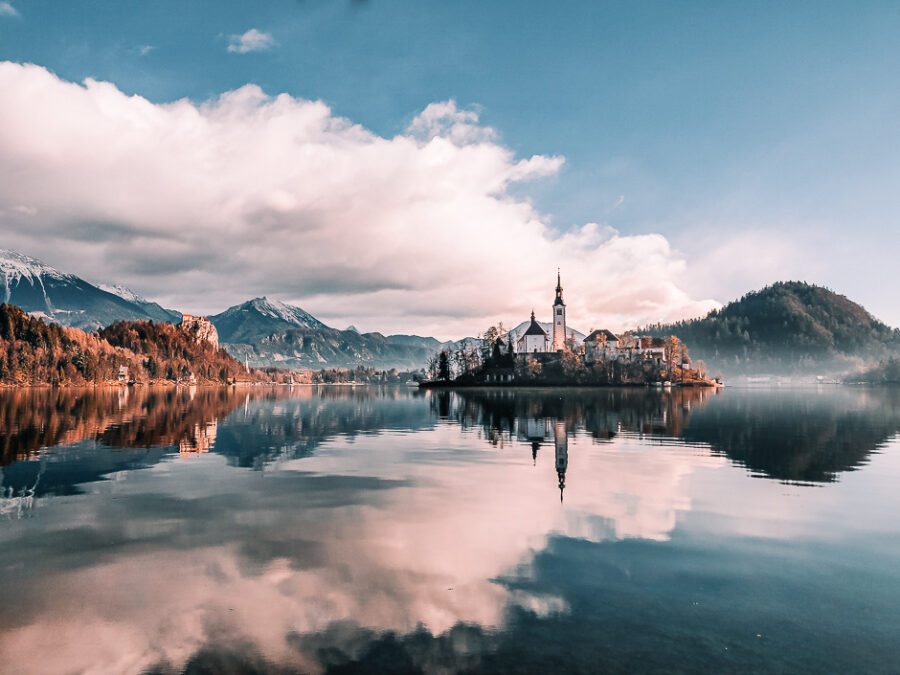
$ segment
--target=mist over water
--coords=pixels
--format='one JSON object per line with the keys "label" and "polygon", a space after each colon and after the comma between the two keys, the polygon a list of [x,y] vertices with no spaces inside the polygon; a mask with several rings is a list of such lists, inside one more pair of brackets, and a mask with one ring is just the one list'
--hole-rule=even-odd
{"label": "mist over water", "polygon": [[273,672],[897,672],[900,667],[900,532],[895,516],[900,510],[900,390],[839,387],[722,391],[610,389],[432,391],[377,387],[136,389],[20,389],[0,394],[0,672]]}

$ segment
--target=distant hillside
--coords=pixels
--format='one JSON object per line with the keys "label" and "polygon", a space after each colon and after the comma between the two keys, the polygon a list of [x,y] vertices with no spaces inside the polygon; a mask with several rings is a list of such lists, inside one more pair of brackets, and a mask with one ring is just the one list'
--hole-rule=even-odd
{"label": "distant hillside", "polygon": [[889,384],[893,385],[900,384],[900,358],[896,357],[891,357],[886,360],[880,362],[876,365],[869,368],[862,372],[853,375],[847,380],[855,383],[878,384]]}
{"label": "distant hillside", "polygon": [[[225,352],[204,340],[196,341],[187,333],[168,323],[122,321],[91,335],[80,330],[46,323],[25,313],[22,309],[6,304],[0,304],[0,384],[79,384],[103,382],[116,379],[120,366],[128,366],[130,378],[138,381],[174,380],[195,375],[199,381],[224,382],[232,378],[250,379],[243,366]],[[261,373],[253,376],[261,379]]]}
{"label": "distant hillside", "polygon": [[67,326],[89,330],[93,330],[119,320],[132,320],[177,321],[180,315],[147,300],[120,286],[101,288],[73,275],[64,273],[35,259],[10,250],[0,249],[0,301],[20,307],[25,311],[39,317]]}
{"label": "distant hillside", "polygon": [[900,332],[877,320],[858,304],[826,288],[799,282],[780,282],[750,293],[703,318],[640,329],[643,333],[658,336],[674,334],[686,343],[693,359],[704,359],[710,372],[718,369],[728,374],[818,374],[846,372],[860,369],[863,365],[900,352]]}
{"label": "distant hillside", "polygon": [[249,343],[223,343],[223,347],[240,360],[248,359],[251,365],[301,369],[342,368],[354,368],[358,366],[380,369],[418,369],[424,367],[429,357],[435,353],[439,344],[432,338],[409,339],[407,335],[395,340],[395,336],[386,337],[379,333],[360,333],[350,330],[342,330],[327,328],[294,328],[280,331]]}
{"label": "distant hillside", "polygon": [[220,314],[209,317],[217,329],[221,345],[242,362],[246,358],[252,366],[274,366],[299,369],[354,368],[360,366],[379,369],[416,369],[424,367],[428,358],[440,349],[441,343],[434,338],[411,335],[394,335],[386,337],[379,333],[360,333],[352,326],[345,330],[331,328],[301,308],[262,297],[229,308]]}

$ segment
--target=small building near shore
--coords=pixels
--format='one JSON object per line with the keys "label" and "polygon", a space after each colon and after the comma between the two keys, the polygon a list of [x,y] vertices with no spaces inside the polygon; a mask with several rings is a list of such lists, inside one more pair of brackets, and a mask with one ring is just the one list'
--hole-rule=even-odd
{"label": "small building near shore", "polygon": [[620,338],[606,328],[594,331],[584,339],[584,353],[586,362],[593,362],[616,359],[619,355],[620,347]]}

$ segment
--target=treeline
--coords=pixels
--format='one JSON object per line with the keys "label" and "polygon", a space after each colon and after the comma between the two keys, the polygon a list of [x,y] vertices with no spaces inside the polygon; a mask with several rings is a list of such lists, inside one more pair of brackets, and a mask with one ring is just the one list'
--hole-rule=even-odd
{"label": "treeline", "polygon": [[141,382],[184,379],[193,376],[199,381],[224,382],[240,379],[264,379],[264,374],[254,371],[248,374],[243,366],[222,349],[217,349],[205,341],[196,341],[172,324],[147,321],[122,321],[93,333],[46,323],[27,314],[19,308],[8,304],[0,304],[0,384],[43,384],[76,385],[105,382],[116,379],[121,365],[129,368],[129,378]]}
{"label": "treeline", "polygon": [[304,370],[299,372],[295,381],[316,384],[360,383],[395,384],[405,383],[417,374],[409,371],[401,371],[397,369],[385,370],[379,370],[362,366],[351,369],[340,369]]}
{"label": "treeline", "polygon": [[750,293],[703,318],[668,324],[657,324],[642,328],[641,332],[656,336],[673,334],[690,345],[695,354],[702,357],[710,367],[722,367],[730,370],[765,371],[812,371],[825,366],[852,368],[856,359],[883,358],[900,350],[900,331],[893,329],[871,316],[864,308],[829,289],[801,282],[778,282],[759,291]]}
{"label": "treeline", "polygon": [[900,358],[892,357],[865,371],[848,379],[855,383],[880,384],[900,384]]}

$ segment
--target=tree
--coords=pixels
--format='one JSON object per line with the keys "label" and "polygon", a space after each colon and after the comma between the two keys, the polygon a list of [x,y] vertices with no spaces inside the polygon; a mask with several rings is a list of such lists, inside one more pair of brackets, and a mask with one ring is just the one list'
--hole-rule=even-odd
{"label": "tree", "polygon": [[451,379],[449,358],[446,350],[442,350],[439,355],[438,360],[438,374],[437,372],[438,379],[446,381]]}
{"label": "tree", "polygon": [[568,338],[566,338],[565,343],[566,351],[574,353],[576,349],[575,345],[576,343],[574,330],[572,330]]}
{"label": "tree", "polygon": [[572,376],[574,375],[583,369],[583,357],[570,349],[563,352],[561,359],[563,371],[568,376]]}

